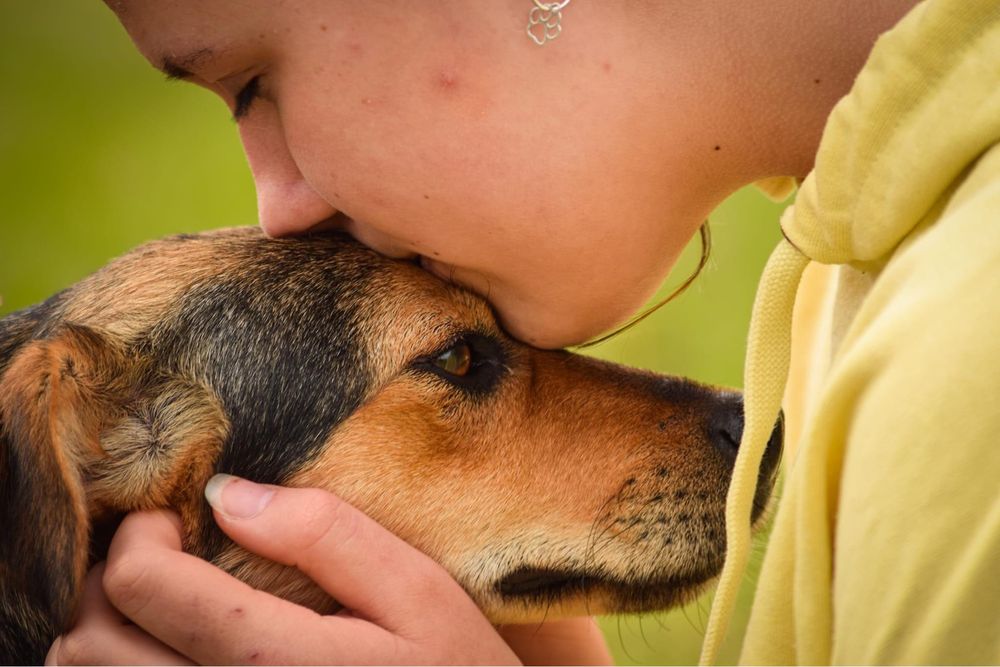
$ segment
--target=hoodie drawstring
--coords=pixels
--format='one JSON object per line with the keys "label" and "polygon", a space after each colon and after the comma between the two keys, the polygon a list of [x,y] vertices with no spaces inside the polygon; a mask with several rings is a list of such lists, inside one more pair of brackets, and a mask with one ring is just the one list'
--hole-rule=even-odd
{"label": "hoodie drawstring", "polygon": [[728,491],[726,507],[726,557],[709,617],[700,660],[701,665],[715,664],[732,615],[739,587],[747,566],[751,547],[751,531],[750,520],[760,464],[780,411],[790,363],[792,315],[796,292],[809,259],[784,238],[772,253],[764,269],[754,302],[748,336],[746,364],[744,371],[744,428]]}

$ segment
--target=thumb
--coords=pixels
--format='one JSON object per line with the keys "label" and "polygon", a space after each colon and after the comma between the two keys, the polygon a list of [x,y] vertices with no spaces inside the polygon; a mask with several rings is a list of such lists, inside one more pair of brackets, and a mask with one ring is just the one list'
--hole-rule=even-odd
{"label": "thumb", "polygon": [[435,562],[335,495],[318,489],[296,489],[259,484],[227,475],[217,475],[209,481],[205,492],[219,526],[235,541],[252,552],[279,563],[296,567],[347,608],[395,633],[413,625],[414,620],[426,617],[430,602],[476,609],[459,585]]}

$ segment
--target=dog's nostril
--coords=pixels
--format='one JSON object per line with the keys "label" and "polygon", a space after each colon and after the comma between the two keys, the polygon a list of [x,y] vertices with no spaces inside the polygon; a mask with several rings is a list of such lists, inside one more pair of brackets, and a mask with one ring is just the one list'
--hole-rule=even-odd
{"label": "dog's nostril", "polygon": [[708,432],[709,438],[714,445],[728,455],[735,456],[741,440],[744,426],[743,405],[741,397],[733,396],[721,402],[708,420]]}

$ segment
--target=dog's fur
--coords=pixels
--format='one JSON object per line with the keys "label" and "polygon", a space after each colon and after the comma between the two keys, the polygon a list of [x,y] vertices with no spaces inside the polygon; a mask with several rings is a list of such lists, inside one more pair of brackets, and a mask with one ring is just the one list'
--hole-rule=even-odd
{"label": "dog's fur", "polygon": [[[254,229],[175,237],[146,245],[49,300],[0,321],[0,662],[37,662],[72,617],[87,567],[103,556],[110,535],[124,513],[141,508],[174,507],[183,518],[185,548],[260,588],[325,613],[337,604],[295,570],[264,561],[233,545],[215,525],[201,491],[211,474],[224,472],[271,484],[320,487],[336,492],[442,563],[495,622],[531,621],[560,615],[663,609],[689,596],[720,569],[724,551],[724,500],[743,421],[740,395],[559,352],[533,350],[504,336],[485,302],[404,262],[386,260],[338,233],[293,240],[266,240]],[[765,458],[756,500],[756,519],[767,501],[780,448],[780,423]],[[449,351],[472,353],[467,372],[450,373],[441,366]]]}

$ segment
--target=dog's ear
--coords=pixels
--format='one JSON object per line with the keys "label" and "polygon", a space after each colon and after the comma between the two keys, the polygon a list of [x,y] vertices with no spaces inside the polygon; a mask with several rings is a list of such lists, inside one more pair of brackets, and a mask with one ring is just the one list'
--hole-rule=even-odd
{"label": "dog's ear", "polygon": [[104,336],[81,326],[65,325],[53,337],[28,344],[16,353],[0,380],[0,600],[0,659],[39,661],[38,646],[46,647],[70,622],[88,565],[89,521],[82,477],[89,462],[104,455],[98,438],[114,404],[115,386],[122,381],[123,356]]}

